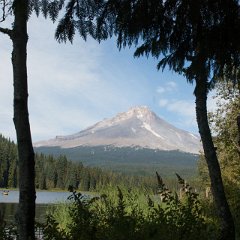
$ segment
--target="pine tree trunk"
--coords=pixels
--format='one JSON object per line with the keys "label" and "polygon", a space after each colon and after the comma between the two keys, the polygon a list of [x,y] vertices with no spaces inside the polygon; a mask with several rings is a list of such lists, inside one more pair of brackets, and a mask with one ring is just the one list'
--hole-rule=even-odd
{"label": "pine tree trunk", "polygon": [[34,153],[32,143],[28,112],[28,96],[27,73],[27,43],[28,39],[27,30],[28,6],[28,0],[15,0],[13,4],[14,18],[15,16],[11,38],[13,43],[12,61],[13,69],[14,93],[14,121],[17,137],[19,164],[19,190],[20,194],[19,199],[19,205],[16,217],[18,228],[19,240],[31,240],[35,239],[34,227],[35,211],[35,186],[34,181],[35,175],[34,168],[35,164],[34,159]]}
{"label": "pine tree trunk", "polygon": [[212,191],[215,203],[218,211],[218,215],[220,219],[221,224],[220,235],[219,240],[235,240],[235,231],[233,219],[226,198],[223,185],[220,168],[218,160],[212,138],[211,133],[208,122],[207,109],[207,98],[208,88],[207,77],[203,74],[200,78],[196,79],[196,86],[195,90],[196,102],[196,111],[198,127],[202,142],[205,156],[208,167],[211,183]]}

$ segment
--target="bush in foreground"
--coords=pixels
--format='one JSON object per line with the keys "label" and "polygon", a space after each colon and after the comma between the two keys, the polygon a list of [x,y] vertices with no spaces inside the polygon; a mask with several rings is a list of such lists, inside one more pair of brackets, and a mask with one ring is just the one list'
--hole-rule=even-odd
{"label": "bush in foreground", "polygon": [[68,214],[68,223],[63,227],[58,220],[53,215],[49,215],[46,223],[43,227],[44,239],[58,240],[62,239],[75,240],[148,240],[153,240],[158,239],[165,240],[176,239],[183,240],[214,239],[216,238],[214,225],[211,225],[208,219],[204,218],[197,194],[193,192],[191,188],[181,177],[177,175],[179,183],[181,184],[184,195],[182,199],[179,199],[176,193],[172,193],[164,184],[160,176],[157,173],[158,183],[158,195],[160,198],[153,200],[154,196],[145,196],[145,203],[139,201],[139,195],[136,191],[124,190],[117,188],[115,192],[110,194],[104,194],[99,197],[88,199],[79,193],[71,189],[72,193],[71,197],[72,203],[66,206]]}

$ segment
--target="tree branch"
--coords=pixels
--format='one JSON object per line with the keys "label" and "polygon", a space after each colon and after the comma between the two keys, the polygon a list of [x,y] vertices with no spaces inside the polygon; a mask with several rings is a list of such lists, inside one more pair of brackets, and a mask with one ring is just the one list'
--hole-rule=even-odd
{"label": "tree branch", "polygon": [[0,0],[0,5],[2,6],[1,11],[1,16],[2,14],[0,22],[4,22],[9,14],[11,14],[12,8],[13,3],[12,0]]}
{"label": "tree branch", "polygon": [[12,30],[7,28],[4,28],[0,27],[0,31],[1,33],[9,35],[11,38],[12,32]]}

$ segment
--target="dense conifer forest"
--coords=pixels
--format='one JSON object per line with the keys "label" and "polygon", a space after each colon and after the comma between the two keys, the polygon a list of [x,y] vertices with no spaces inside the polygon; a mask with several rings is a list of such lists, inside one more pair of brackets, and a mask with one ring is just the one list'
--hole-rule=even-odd
{"label": "dense conifer forest", "polygon": [[1,188],[6,187],[16,187],[18,182],[17,171],[18,160],[17,155],[17,149],[15,143],[9,139],[7,139],[1,135],[0,136],[0,182],[0,186]]}
{"label": "dense conifer forest", "polygon": [[176,172],[185,178],[192,178],[196,177],[197,161],[200,155],[178,151],[179,150],[166,151],[146,148],[130,147],[122,147],[106,146],[81,146],[72,148],[48,147],[39,147],[35,148],[35,152],[39,153],[43,153],[47,155],[51,154],[56,157],[63,155],[74,162],[82,162],[84,166],[99,167],[103,169],[126,174],[131,175],[151,176],[155,174],[155,171],[159,171],[164,178],[174,177],[175,172]]}
{"label": "dense conifer forest", "polygon": [[[109,185],[115,186],[119,185],[123,185],[135,187],[147,188],[152,190],[156,188],[156,181],[154,176],[150,177],[133,176],[116,173],[112,171],[106,171],[96,167],[86,167],[80,162],[73,162],[68,160],[66,156],[62,155],[55,157],[51,155],[45,155],[40,153],[36,153],[36,163],[35,167],[36,177],[35,181],[37,189],[47,190],[54,189],[58,189],[67,190],[69,185],[70,185],[79,190],[86,191],[97,191]],[[18,164],[17,147],[15,143],[9,139],[6,138],[2,135],[0,135],[0,188],[18,188]],[[176,181],[169,181],[169,184],[174,185]]]}

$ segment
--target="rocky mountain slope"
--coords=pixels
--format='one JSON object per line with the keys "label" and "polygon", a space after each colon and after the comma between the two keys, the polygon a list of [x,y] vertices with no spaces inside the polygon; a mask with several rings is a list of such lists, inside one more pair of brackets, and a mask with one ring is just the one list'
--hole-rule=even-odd
{"label": "rocky mountain slope", "polygon": [[131,109],[126,112],[120,113],[112,118],[103,120],[88,128],[75,134],[66,136],[57,136],[56,138],[46,141],[35,143],[35,147],[52,147],[54,146],[64,148],[72,148],[82,146],[102,146],[125,147],[135,147],[163,150],[178,150],[191,153],[198,153],[201,148],[200,138],[192,133],[179,129],[163,120],[145,106],[131,108]]}

